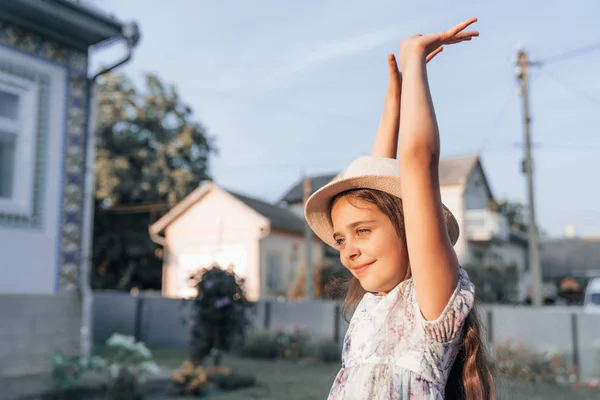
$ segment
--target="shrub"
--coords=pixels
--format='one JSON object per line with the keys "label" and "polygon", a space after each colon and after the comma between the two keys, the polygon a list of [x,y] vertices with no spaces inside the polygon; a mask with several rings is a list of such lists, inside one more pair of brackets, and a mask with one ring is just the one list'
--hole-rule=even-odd
{"label": "shrub", "polygon": [[533,382],[574,383],[577,379],[574,368],[570,364],[568,354],[554,350],[538,351],[526,348],[524,345],[513,345],[509,342],[495,345],[495,370],[500,374],[512,378]]}
{"label": "shrub", "polygon": [[248,357],[262,359],[276,359],[279,353],[279,347],[274,334],[268,331],[260,329],[252,329],[247,334],[241,352],[242,355]]}
{"label": "shrub", "polygon": [[85,357],[78,355],[67,355],[58,351],[51,357],[51,378],[53,390],[59,398],[67,392],[79,388],[85,374],[92,370],[103,370],[106,366],[106,361],[101,357],[96,356],[90,357]]}
{"label": "shrub", "polygon": [[277,354],[280,358],[297,360],[311,355],[311,336],[310,331],[295,327],[292,332],[286,331],[282,329],[277,330],[274,336],[277,346]]}
{"label": "shrub", "polygon": [[239,279],[232,271],[225,270],[215,264],[211,268],[203,269],[191,277],[191,283],[197,290],[197,296],[193,299],[192,334],[192,351],[191,360],[196,364],[201,363],[207,356],[212,355],[216,366],[220,364],[220,351],[225,350],[230,350],[235,342],[242,336],[247,325],[246,312],[248,305],[243,289],[243,280]]}
{"label": "shrub", "polygon": [[181,396],[189,395],[196,396],[201,396],[205,394],[208,387],[208,375],[202,367],[196,366],[190,361],[186,361],[181,367],[180,369],[172,374],[172,383],[170,391],[172,395]]}
{"label": "shrub", "polygon": [[137,373],[129,367],[121,367],[117,376],[113,381],[109,389],[109,396],[111,400],[140,400],[144,398],[140,390],[140,384]]}
{"label": "shrub", "polygon": [[317,355],[319,360],[326,363],[335,363],[340,362],[341,358],[341,353],[342,349],[340,345],[331,339],[323,339],[318,344],[318,351]]}

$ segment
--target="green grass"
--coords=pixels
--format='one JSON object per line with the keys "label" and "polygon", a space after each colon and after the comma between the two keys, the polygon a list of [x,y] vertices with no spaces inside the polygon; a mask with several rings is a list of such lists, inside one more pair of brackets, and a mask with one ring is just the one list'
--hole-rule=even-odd
{"label": "green grass", "polygon": [[[252,388],[218,395],[213,398],[220,400],[322,400],[326,399],[333,380],[339,368],[339,364],[326,364],[302,362],[296,363],[282,360],[268,361],[242,358],[226,355],[223,359],[223,365],[238,373],[253,375],[257,380],[257,386]],[[498,393],[498,399],[525,400],[585,400],[600,399],[600,391],[582,388],[575,388],[550,384],[537,384],[526,382],[497,379]],[[153,348],[152,352],[155,360],[161,367],[163,375],[168,375],[182,364],[188,356],[187,350],[177,349]],[[164,396],[148,397],[147,400],[165,400]],[[172,400],[189,400],[182,398],[173,398]],[[100,348],[98,354],[102,353]]]}

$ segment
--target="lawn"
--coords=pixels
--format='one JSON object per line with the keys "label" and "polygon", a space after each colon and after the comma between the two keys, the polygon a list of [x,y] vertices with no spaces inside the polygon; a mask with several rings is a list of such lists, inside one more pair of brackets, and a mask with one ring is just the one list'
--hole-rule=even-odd
{"label": "lawn", "polygon": [[[256,387],[220,395],[214,397],[220,400],[240,400],[244,399],[277,400],[322,400],[326,399],[329,389],[340,365],[333,365],[306,363],[295,363],[287,361],[267,361],[246,359],[228,356],[223,361],[224,365],[236,372],[254,375],[259,383]],[[498,379],[499,399],[524,400],[561,400],[565,399],[576,400],[600,399],[600,391],[582,388],[573,388],[551,384],[536,384]],[[180,365],[185,356],[181,351],[161,350],[154,351],[155,358],[164,368],[165,372]],[[165,399],[157,394],[147,400]]]}
{"label": "lawn", "polygon": [[[225,356],[222,363],[234,372],[252,375],[257,379],[257,386],[248,389],[211,396],[205,399],[231,400],[325,400],[332,382],[339,368],[339,364],[328,364],[301,362],[256,360],[229,356]],[[519,381],[497,379],[498,399],[523,400],[585,400],[600,399],[600,389],[575,388],[545,383],[536,384]],[[171,398],[167,395],[170,375],[186,358],[187,354],[181,350],[153,349],[154,358],[161,367],[161,374],[156,379],[152,379],[144,385],[146,395],[145,400],[190,400],[199,398]],[[10,385],[1,384],[0,398],[10,398]],[[105,396],[98,394],[83,395],[86,400],[105,400]],[[15,380],[12,385],[32,384],[32,382]],[[40,399],[36,396],[29,396],[27,400]],[[41,376],[39,379],[48,379]]]}

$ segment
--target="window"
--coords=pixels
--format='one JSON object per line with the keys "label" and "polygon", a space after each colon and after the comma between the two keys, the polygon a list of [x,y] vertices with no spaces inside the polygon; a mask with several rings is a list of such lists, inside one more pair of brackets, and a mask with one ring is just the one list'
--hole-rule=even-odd
{"label": "window", "polygon": [[281,254],[277,253],[268,253],[267,256],[267,283],[267,288],[269,292],[277,292],[283,290],[282,273],[282,258]]}
{"label": "window", "polygon": [[19,128],[19,96],[14,93],[0,89],[0,198],[6,198],[10,199],[13,195],[15,163],[16,141]]}
{"label": "window", "polygon": [[0,213],[21,214],[29,214],[31,209],[34,172],[37,117],[38,86],[35,82],[27,81],[12,75],[0,73]]}

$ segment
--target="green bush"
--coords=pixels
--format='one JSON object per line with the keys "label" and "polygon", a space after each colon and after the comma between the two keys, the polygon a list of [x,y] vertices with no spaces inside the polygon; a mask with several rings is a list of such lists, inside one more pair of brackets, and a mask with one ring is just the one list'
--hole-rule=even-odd
{"label": "green bush", "polygon": [[303,330],[297,327],[291,332],[280,329],[277,330],[274,336],[277,346],[278,358],[298,360],[313,355],[311,343],[311,333],[307,330]]}
{"label": "green bush", "polygon": [[533,382],[574,383],[578,380],[574,369],[570,362],[570,358],[565,352],[553,351],[538,351],[528,348],[523,345],[515,345],[508,342],[495,345],[494,354],[494,369],[501,375],[511,378]]}
{"label": "green bush", "polygon": [[286,331],[279,329],[275,332],[270,332],[263,329],[253,329],[248,332],[245,343],[241,351],[241,355],[247,357],[263,359],[285,359],[297,361],[303,359],[312,359],[328,363],[340,362],[341,358],[341,346],[332,339],[328,338],[317,340],[313,338],[309,331],[297,328],[292,331]]}
{"label": "green bush", "polygon": [[259,329],[253,329],[248,331],[241,351],[242,355],[247,357],[263,359],[273,359],[277,358],[279,352],[279,348],[274,334],[268,331]]}
{"label": "green bush", "polygon": [[[96,371],[105,376],[108,383],[111,397],[116,400],[125,399],[138,399],[137,395],[139,382],[149,375],[157,374],[159,369],[152,357],[150,350],[141,342],[136,342],[133,337],[114,333],[107,341],[107,346],[103,356],[84,357],[79,355],[66,355],[60,352],[53,355],[51,361],[51,377],[53,389],[56,397],[63,398],[76,389],[80,388],[84,377],[88,372]],[[128,397],[124,397],[119,393],[125,393]]]}
{"label": "green bush", "polygon": [[95,370],[102,370],[106,367],[107,363],[102,357],[94,356],[89,358],[78,355],[67,355],[57,351],[51,358],[51,378],[53,390],[59,398],[69,391],[71,391],[80,387],[84,376],[87,372]]}
{"label": "green bush", "polygon": [[127,367],[121,367],[117,376],[113,381],[109,389],[109,396],[111,400],[139,400],[144,399],[140,389],[140,384],[137,372]]}
{"label": "green bush", "polygon": [[331,339],[323,339],[318,344],[318,351],[317,355],[319,360],[326,363],[336,363],[341,361],[341,345],[337,343]]}
{"label": "green bush", "polygon": [[191,285],[197,289],[197,294],[192,303],[191,344],[192,350],[191,361],[200,365],[208,356],[212,356],[214,365],[220,365],[222,351],[230,351],[243,335],[248,324],[246,313],[249,304],[244,294],[243,281],[233,271],[222,269],[219,265],[215,264],[209,268],[200,270],[190,278]]}

